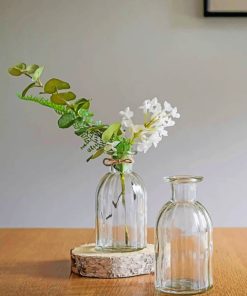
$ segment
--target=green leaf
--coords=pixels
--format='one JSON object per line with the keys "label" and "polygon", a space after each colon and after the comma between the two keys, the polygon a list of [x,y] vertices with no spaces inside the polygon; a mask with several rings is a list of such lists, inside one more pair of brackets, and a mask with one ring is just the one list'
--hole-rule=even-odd
{"label": "green leaf", "polygon": [[29,95],[30,96],[22,96],[21,94],[17,94],[18,97],[23,100],[30,101],[34,102],[39,104],[50,108],[59,113],[72,113],[72,111],[66,106],[64,106],[52,103],[51,101],[42,97],[37,97]]}
{"label": "green leaf", "polygon": [[75,129],[79,129],[85,127],[85,123],[82,118],[78,117],[77,117],[75,121],[74,126]]}
{"label": "green leaf", "polygon": [[8,71],[10,75],[15,76],[19,76],[23,73],[17,68],[14,67],[10,68],[9,67]]}
{"label": "green leaf", "polygon": [[104,142],[108,142],[112,137],[112,136],[117,134],[120,129],[121,125],[121,124],[117,122],[112,124],[106,129],[102,135],[102,139]]}
{"label": "green leaf", "polygon": [[22,95],[24,97],[28,91],[30,89],[36,86],[34,85],[37,83],[34,82],[30,84],[23,90]]}
{"label": "green leaf", "polygon": [[44,69],[44,67],[42,66],[38,68],[34,73],[32,77],[33,80],[36,81],[39,79],[42,74],[42,73]]}
{"label": "green leaf", "polygon": [[14,76],[20,76],[24,71],[25,73],[26,65],[25,63],[21,63],[19,64],[18,64],[14,66],[9,68],[8,70],[9,74],[13,75]]}
{"label": "green leaf", "polygon": [[75,134],[78,136],[80,136],[88,130],[88,127],[83,127],[75,131]]}
{"label": "green leaf", "polygon": [[91,116],[91,113],[87,112],[89,111],[83,108],[80,108],[78,111],[78,115],[81,117],[86,117]]}
{"label": "green leaf", "polygon": [[66,101],[68,101],[72,100],[76,98],[76,95],[72,92],[65,92],[67,93],[63,93],[53,94],[50,99],[51,99],[52,102],[56,104],[65,105],[66,103]]}
{"label": "green leaf", "polygon": [[101,148],[98,150],[92,155],[87,159],[87,162],[91,160],[91,159],[95,159],[100,156],[105,152],[104,149],[105,148]]}
{"label": "green leaf", "polygon": [[57,94],[53,94],[50,98],[51,102],[53,102],[55,104],[62,105],[66,105],[66,101],[61,97]]}
{"label": "green leaf", "polygon": [[30,64],[32,65],[28,65],[26,68],[26,72],[29,74],[33,74],[39,67],[39,66],[35,64]]}
{"label": "green leaf", "polygon": [[75,102],[76,107],[77,106],[82,103],[88,102],[90,100],[83,98],[80,99]]}
{"label": "green leaf", "polygon": [[81,117],[87,117],[88,115],[88,110],[86,110],[82,108],[81,107],[78,111],[78,115]]}
{"label": "green leaf", "polygon": [[70,92],[60,93],[58,94],[63,97],[66,101],[70,101],[75,99],[76,97],[76,96],[73,92],[69,91]]}
{"label": "green leaf", "polygon": [[131,145],[128,139],[123,138],[120,142],[116,147],[117,151],[116,153],[117,153],[118,158],[122,158],[122,157],[127,155],[130,150],[131,152]]}
{"label": "green leaf", "polygon": [[88,110],[90,107],[90,102],[88,101],[84,103],[81,105],[81,108]]}
{"label": "green leaf", "polygon": [[55,78],[53,78],[46,82],[46,83],[44,87],[44,91],[47,93],[52,94],[56,92],[58,90],[67,89],[71,88],[70,87],[69,83],[66,82]]}
{"label": "green leaf", "polygon": [[59,118],[58,122],[58,126],[61,128],[67,128],[73,125],[73,124],[75,120],[75,115],[72,113],[67,113],[69,114],[64,114]]}
{"label": "green leaf", "polygon": [[77,100],[74,105],[75,107],[76,112],[78,112],[80,108],[87,109],[89,109],[90,105],[90,101],[87,99],[84,98]]}
{"label": "green leaf", "polygon": [[22,71],[24,71],[26,68],[26,64],[25,63],[21,63],[19,64],[18,64],[15,66],[14,67]]}

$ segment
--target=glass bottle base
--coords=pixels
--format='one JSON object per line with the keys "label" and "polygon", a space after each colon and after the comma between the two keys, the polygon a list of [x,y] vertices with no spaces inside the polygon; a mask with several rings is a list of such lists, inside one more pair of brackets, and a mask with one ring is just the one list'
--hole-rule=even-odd
{"label": "glass bottle base", "polygon": [[207,291],[213,287],[212,285],[208,287],[202,288],[200,290],[199,285],[199,283],[197,282],[185,279],[181,279],[179,280],[175,280],[171,282],[173,283],[166,283],[166,285],[167,286],[163,287],[156,286],[156,290],[157,290],[160,292],[167,294],[186,295],[193,295],[202,293]]}

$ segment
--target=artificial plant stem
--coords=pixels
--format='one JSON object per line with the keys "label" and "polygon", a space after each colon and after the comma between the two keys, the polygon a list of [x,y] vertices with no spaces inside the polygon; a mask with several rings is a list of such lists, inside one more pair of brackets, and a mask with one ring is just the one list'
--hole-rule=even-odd
{"label": "artificial plant stem", "polygon": [[129,238],[129,236],[127,224],[127,216],[126,207],[125,190],[125,177],[124,172],[121,172],[120,175],[122,191],[122,203],[124,208],[125,214],[125,245],[128,246]]}
{"label": "artificial plant stem", "polygon": [[27,95],[29,96],[22,96],[21,94],[17,94],[17,95],[20,99],[28,101],[32,101],[40,104],[41,105],[48,107],[56,111],[64,113],[68,113],[71,112],[68,108],[63,105],[58,105],[42,97]]}

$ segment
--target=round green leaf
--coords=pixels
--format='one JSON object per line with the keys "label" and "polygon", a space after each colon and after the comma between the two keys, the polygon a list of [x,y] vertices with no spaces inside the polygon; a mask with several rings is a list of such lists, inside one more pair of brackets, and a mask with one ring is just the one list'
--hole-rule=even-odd
{"label": "round green leaf", "polygon": [[69,91],[70,92],[60,93],[58,94],[65,99],[67,101],[73,100],[77,97],[76,96],[73,92]]}
{"label": "round green leaf", "polygon": [[53,94],[50,99],[51,99],[52,102],[58,104],[62,104],[62,105],[66,104],[66,101],[68,101],[72,100],[76,98],[76,95],[72,92],[65,92],[67,93],[63,93]]}
{"label": "round green leaf", "polygon": [[76,109],[77,113],[80,109],[86,109],[87,111],[90,107],[90,101],[86,99],[82,99],[78,100],[75,104]]}
{"label": "round green leaf", "polygon": [[67,128],[73,125],[73,124],[75,120],[75,115],[72,113],[65,113],[67,114],[63,114],[59,119],[58,122],[58,126],[61,128]]}
{"label": "round green leaf", "polygon": [[86,109],[88,110],[90,107],[90,102],[89,101],[85,102],[85,103],[81,105],[81,108]]}
{"label": "round green leaf", "polygon": [[66,101],[61,97],[57,94],[53,94],[50,98],[51,101],[56,104],[61,105],[65,105],[66,103]]}
{"label": "round green leaf", "polygon": [[38,65],[34,64],[30,65],[28,65],[26,69],[26,71],[28,74],[32,74],[40,67]]}
{"label": "round green leaf", "polygon": [[76,106],[82,103],[88,102],[90,100],[83,98],[80,99],[75,102],[75,104]]}
{"label": "round green leaf", "polygon": [[14,67],[10,68],[9,67],[8,71],[10,75],[15,76],[20,76],[22,73],[20,70]]}
{"label": "round green leaf", "polygon": [[48,82],[47,81],[44,87],[44,91],[47,93],[52,94],[56,92],[58,90],[67,89],[71,88],[70,87],[69,83],[66,82],[55,78],[50,79]]}
{"label": "round green leaf", "polygon": [[22,71],[24,71],[26,68],[26,64],[25,63],[22,63],[18,64],[14,67],[17,68]]}
{"label": "round green leaf", "polygon": [[37,81],[40,77],[41,76],[44,69],[43,65],[42,67],[40,67],[37,69],[36,70],[33,75],[32,77],[33,81]]}

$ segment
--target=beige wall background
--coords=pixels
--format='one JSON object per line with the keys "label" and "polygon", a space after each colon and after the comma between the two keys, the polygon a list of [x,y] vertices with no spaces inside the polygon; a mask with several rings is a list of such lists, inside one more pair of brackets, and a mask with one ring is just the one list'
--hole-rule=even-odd
{"label": "beige wall background", "polygon": [[198,199],[209,209],[215,226],[247,226],[247,158],[246,154],[247,98],[247,18],[202,18],[203,4],[200,0],[41,0],[0,0],[0,101],[0,227],[88,227],[94,225],[94,196],[96,186],[100,178],[107,170],[100,160],[86,164],[86,155],[80,152],[81,139],[73,135],[73,130],[58,130],[56,113],[34,104],[18,101],[14,94],[26,85],[26,81],[9,77],[6,72],[9,65],[22,61],[46,65],[44,80],[54,76],[70,81],[74,90],[83,96],[93,98],[93,108],[97,118],[111,122],[119,119],[118,112],[128,105],[136,110],[143,100],[156,96],[170,101],[178,107],[182,116],[175,128],[171,128],[169,137],[149,153],[137,157],[135,168],[144,179],[148,192],[148,222],[150,226],[154,225],[158,210],[170,197],[170,188],[162,180],[163,176],[177,174],[195,174],[205,176],[205,181],[199,185]]}

